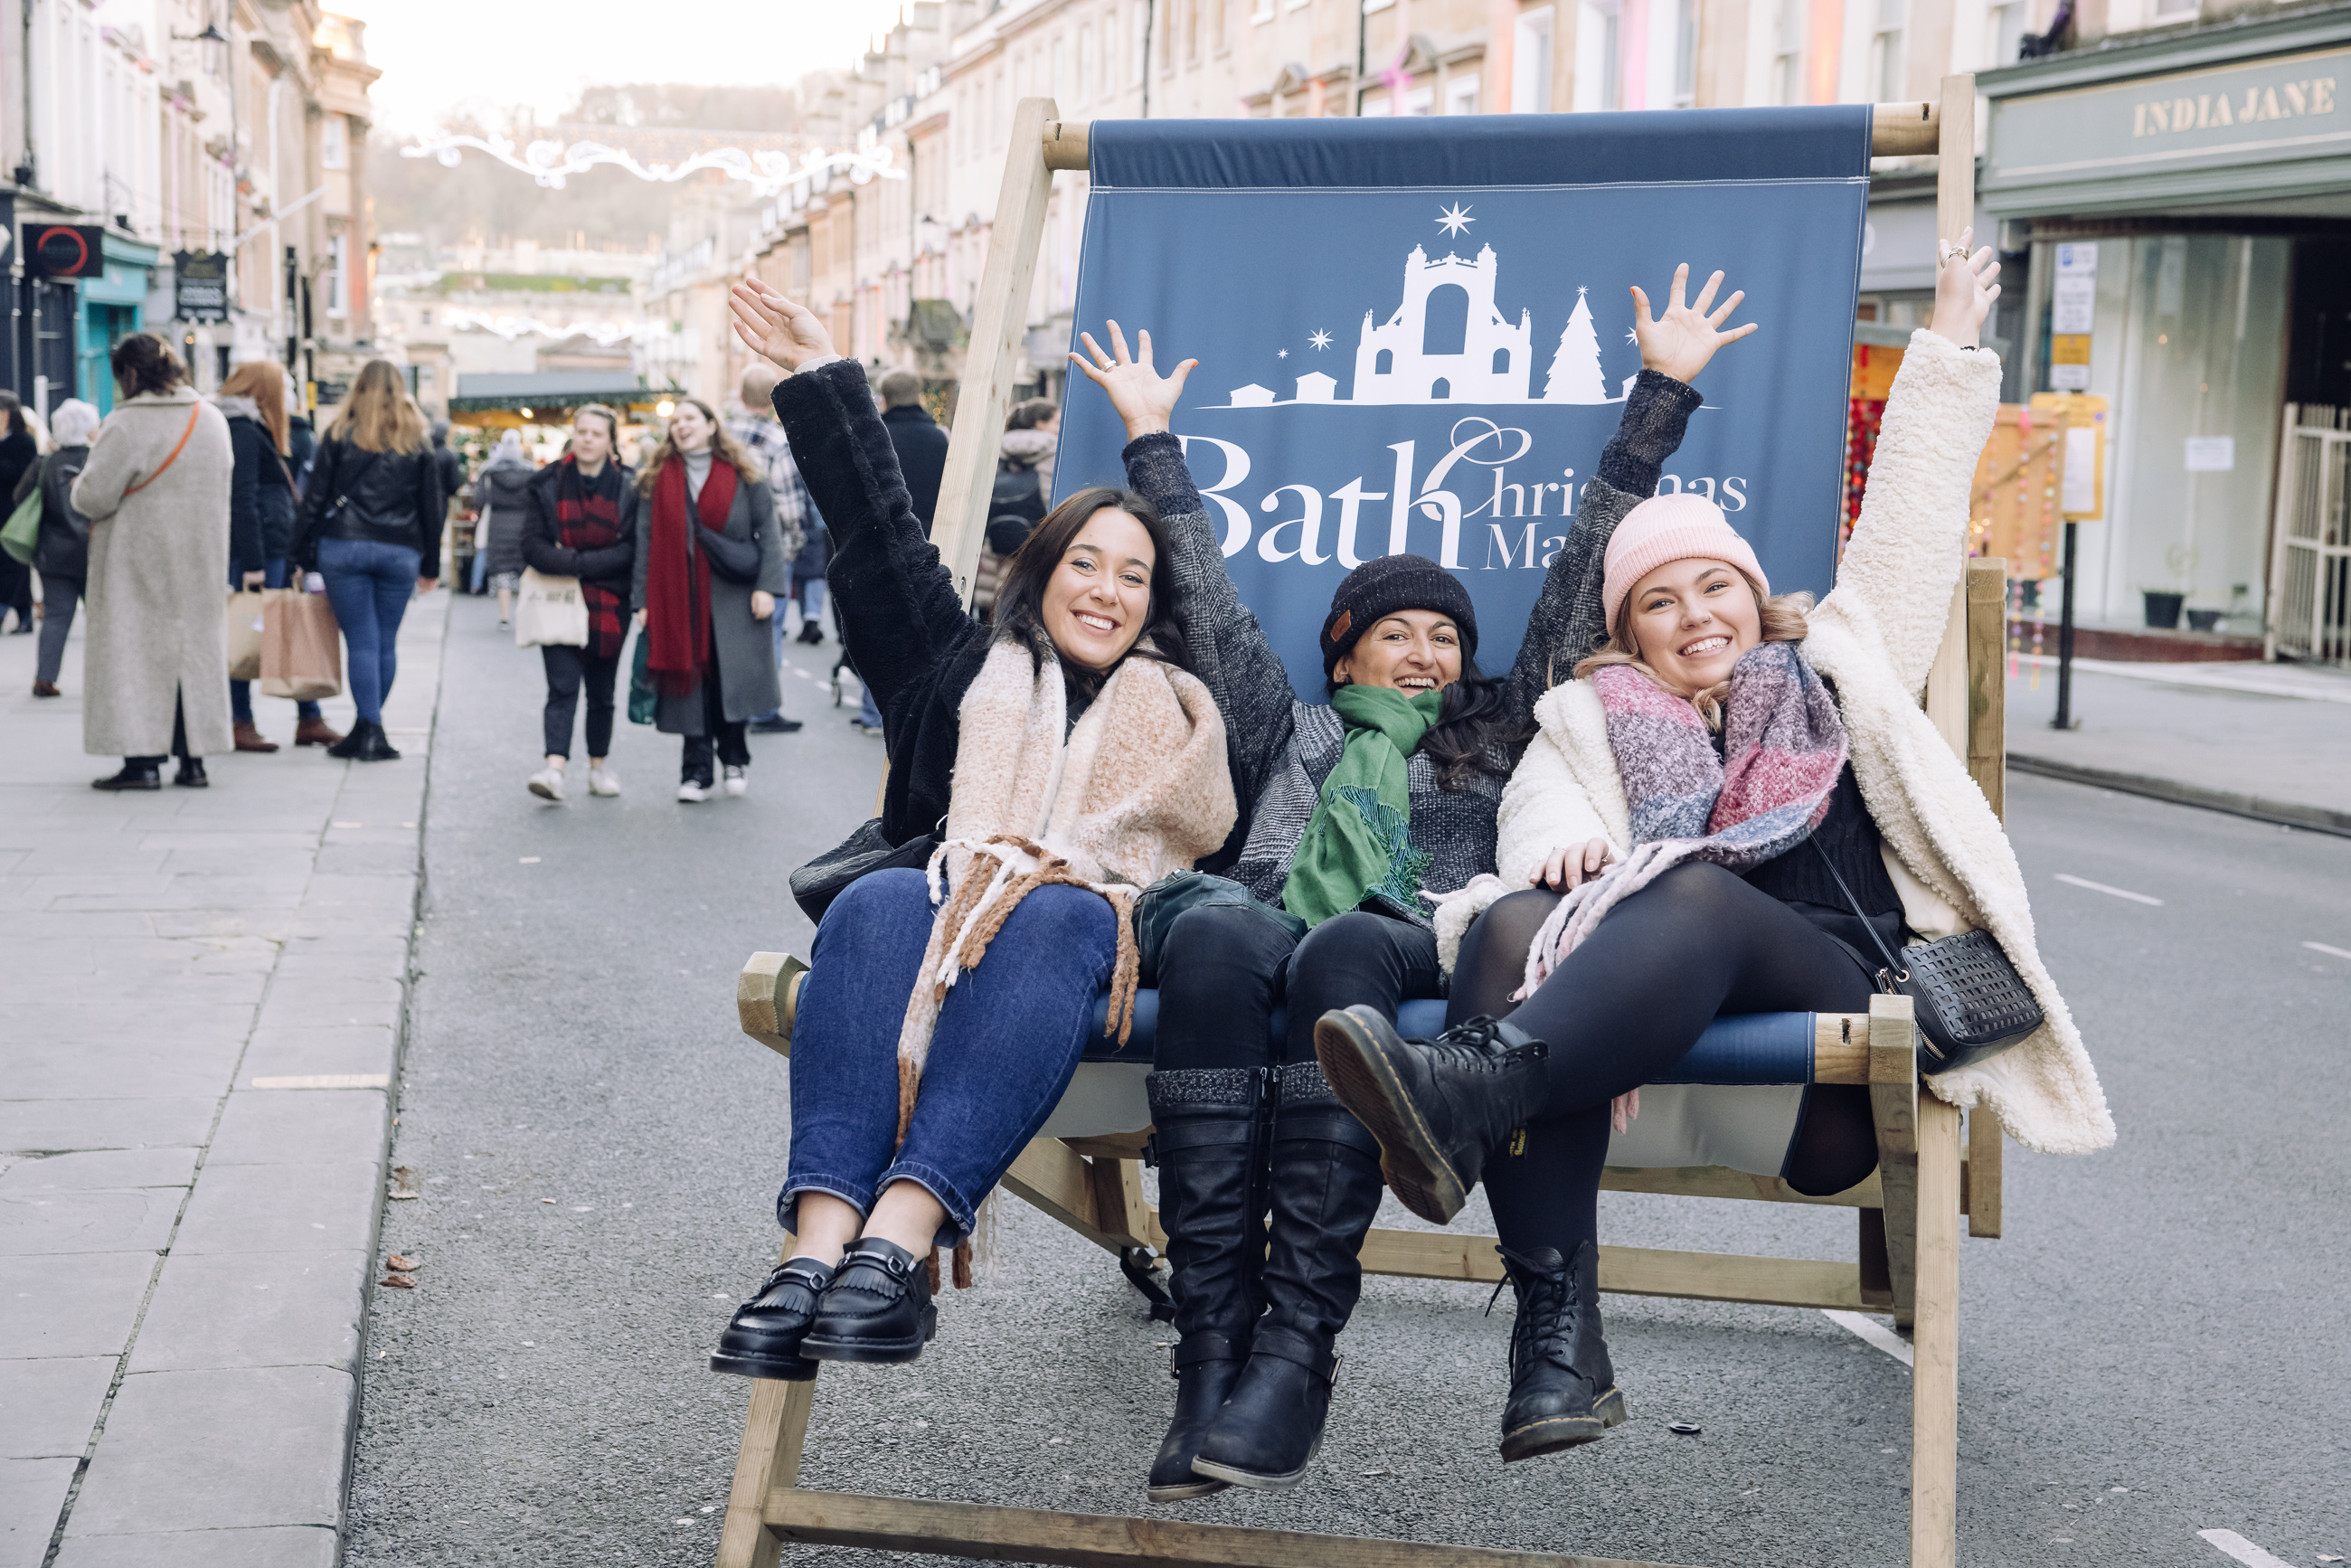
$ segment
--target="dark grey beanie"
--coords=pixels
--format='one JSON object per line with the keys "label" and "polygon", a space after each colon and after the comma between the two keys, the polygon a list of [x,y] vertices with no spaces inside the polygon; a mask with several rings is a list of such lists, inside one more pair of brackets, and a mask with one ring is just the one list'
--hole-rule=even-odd
{"label": "dark grey beanie", "polygon": [[1426,610],[1451,617],[1461,632],[1465,661],[1474,659],[1478,638],[1475,612],[1469,595],[1458,578],[1433,560],[1416,554],[1397,554],[1371,559],[1349,573],[1337,589],[1320,641],[1327,678],[1339,660],[1349,653],[1364,632],[1383,618],[1403,610]]}

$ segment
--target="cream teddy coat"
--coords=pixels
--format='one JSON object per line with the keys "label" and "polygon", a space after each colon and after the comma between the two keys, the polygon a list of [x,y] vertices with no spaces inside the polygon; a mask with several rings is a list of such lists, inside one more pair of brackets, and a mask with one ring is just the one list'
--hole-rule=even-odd
{"label": "cream teddy coat", "polygon": [[228,696],[225,610],[229,553],[232,439],[225,415],[184,384],[169,392],[128,398],[103,422],[70,495],[72,505],[90,520],[84,713],[85,750],[98,756],[161,757],[172,750],[175,695],[183,705],[187,751],[197,758],[233,749]]}
{"label": "cream teddy coat", "polygon": [[[1965,351],[1928,329],[1915,332],[1890,394],[1860,517],[1831,592],[1812,613],[1801,656],[1834,685],[1849,737],[1851,763],[1865,800],[1883,836],[1883,853],[1911,928],[1930,939],[1973,928],[1990,928],[2044,1009],[2045,1025],[2024,1041],[1988,1061],[1927,1080],[1938,1097],[1958,1107],[1987,1106],[2017,1142],[2043,1154],[2085,1154],[2111,1145],[2116,1132],[2096,1076],[2068,1009],[2038,954],[2024,880],[2002,829],[1979,788],[1921,708],[1921,695],[1963,559],[1972,476],[1997,413],[2001,363],[1990,350]],[[1508,786],[1499,812],[1496,884],[1441,906],[1437,924],[1448,967],[1474,914],[1509,887],[1524,887],[1533,868],[1555,848],[1604,837],[1620,859],[1632,849],[1627,800],[1595,690],[1585,681],[1554,686],[1536,706],[1539,732]]]}

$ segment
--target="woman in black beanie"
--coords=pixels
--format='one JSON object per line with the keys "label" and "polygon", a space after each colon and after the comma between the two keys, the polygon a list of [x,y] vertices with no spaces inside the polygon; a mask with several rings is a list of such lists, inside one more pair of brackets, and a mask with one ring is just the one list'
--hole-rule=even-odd
{"label": "woman in black beanie", "polygon": [[[1186,638],[1223,715],[1243,831],[1217,860],[1238,887],[1186,909],[1167,924],[1157,967],[1159,1013],[1149,1101],[1180,1343],[1171,1354],[1177,1408],[1148,1481],[1151,1500],[1170,1502],[1237,1486],[1281,1490],[1296,1484],[1320,1445],[1336,1362],[1333,1345],[1361,1292],[1358,1252],[1384,1190],[1377,1142],[1333,1097],[1313,1053],[1312,1025],[1326,1009],[1371,1005],[1391,1017],[1405,999],[1448,995],[1473,1012],[1506,1008],[1495,977],[1457,981],[1424,897],[1494,872],[1499,800],[1541,693],[1599,642],[1604,548],[1618,518],[1653,491],[1700,397],[1687,383],[1720,345],[1754,329],[1719,330],[1740,295],[1709,313],[1719,274],[1685,307],[1686,268],[1676,276],[1669,309],[1654,321],[1636,289],[1643,369],[1544,584],[1511,672],[1489,677],[1477,667],[1477,616],[1460,580],[1433,560],[1401,553],[1367,560],[1343,580],[1321,630],[1327,702],[1303,702],[1225,570],[1219,540],[1167,423],[1192,361],[1158,376],[1145,333],[1134,359],[1112,323],[1113,355],[1087,337],[1073,362],[1109,394],[1129,434],[1128,474],[1166,522],[1186,601]],[[1268,1051],[1275,1009],[1287,1008],[1286,1036]],[[1557,854],[1547,873],[1572,876]]]}

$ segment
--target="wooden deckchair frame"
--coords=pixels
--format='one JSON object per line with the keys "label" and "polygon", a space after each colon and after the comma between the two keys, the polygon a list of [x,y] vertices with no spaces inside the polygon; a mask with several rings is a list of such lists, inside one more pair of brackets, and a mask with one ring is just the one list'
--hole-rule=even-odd
{"label": "wooden deckchair frame", "polygon": [[[1619,1293],[1889,1313],[1913,1335],[1911,1568],[1954,1568],[1956,1552],[1958,1248],[1962,1213],[1973,1236],[1998,1237],[2001,1226],[2001,1130],[1987,1115],[1970,1116],[1963,1156],[1960,1112],[1919,1091],[1910,999],[1879,996],[1866,1015],[1822,1015],[1815,1047],[1815,1082],[1869,1085],[1879,1140],[1879,1171],[1847,1193],[1808,1198],[1780,1181],[1717,1167],[1607,1170],[1604,1189],[1841,1207],[1857,1211],[1857,1255],[1852,1263],[1603,1247],[1600,1288]],[[802,1489],[797,1482],[817,1383],[755,1382],[717,1554],[718,1568],[772,1568],[785,1542],[1104,1568],[1138,1563],[1261,1568],[1662,1568],[1608,1560]],[[980,287],[934,534],[967,601],[979,551],[1009,381],[1023,329],[1054,171],[1088,168],[1088,126],[1061,120],[1051,100],[1031,97],[1017,106],[1010,145],[1040,152],[1008,160]],[[1963,575],[1924,694],[1927,711],[1999,811],[2003,807],[2004,562],[1976,559]],[[1114,1255],[1167,1240],[1141,1186],[1140,1133],[1113,1138],[1037,1138],[1015,1162],[1004,1186]],[[1938,102],[1876,105],[1872,153],[1938,155],[1938,235],[1948,241],[1973,221],[1974,78],[1945,77]],[[1374,1229],[1361,1252],[1368,1272],[1485,1282],[1502,1277],[1490,1236]],[[738,1009],[746,1033],[784,1051],[801,966],[778,954],[756,954],[738,979]]]}

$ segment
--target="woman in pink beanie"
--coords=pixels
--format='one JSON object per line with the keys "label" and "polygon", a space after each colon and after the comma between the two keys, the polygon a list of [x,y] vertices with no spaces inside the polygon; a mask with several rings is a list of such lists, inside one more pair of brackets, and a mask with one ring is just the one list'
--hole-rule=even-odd
{"label": "woman in pink beanie", "polygon": [[[2022,875],[1996,816],[1917,703],[1962,565],[1974,469],[1996,415],[2001,366],[1977,341],[1999,267],[1964,236],[1943,255],[1932,327],[1915,333],[1891,392],[1864,507],[1830,596],[1773,595],[1752,550],[1708,500],[1687,494],[1649,498],[1625,514],[1604,552],[1605,644],[1536,705],[1540,730],[1506,789],[1497,860],[1501,875],[1447,915],[1489,904],[1464,939],[1456,979],[1498,962],[1520,976],[1513,1000],[1428,1042],[1406,1041],[1368,1009],[1326,1013],[1316,1025],[1316,1051],[1335,1093],[1377,1136],[1392,1190],[1423,1218],[1445,1224],[1482,1178],[1519,1302],[1500,1447],[1506,1461],[1587,1443],[1625,1418],[1597,1309],[1596,1191],[1613,1134],[1630,1133],[1641,1086],[1665,1080],[1718,1014],[1866,1010],[1883,951],[1971,929],[1989,930],[2040,1004],[2044,1022],[2007,1051],[1936,1075],[1928,1087],[1953,1105],[1983,1105],[2020,1142],[2041,1152],[2082,1153],[2110,1144],[2114,1130],[2087,1054],[2036,950]],[[1865,1089],[1810,1086],[1791,1095],[1793,1116],[1746,1168],[1820,1196],[1865,1179],[1877,1155]]]}

